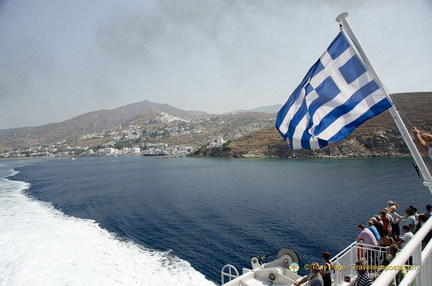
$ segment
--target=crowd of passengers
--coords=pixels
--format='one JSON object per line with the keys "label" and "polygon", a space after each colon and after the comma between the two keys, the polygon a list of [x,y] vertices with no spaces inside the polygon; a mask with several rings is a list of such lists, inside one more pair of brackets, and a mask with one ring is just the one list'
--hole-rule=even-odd
{"label": "crowd of passengers", "polygon": [[[366,222],[366,225],[361,224],[357,226],[360,233],[356,239],[361,246],[358,250],[357,255],[358,260],[356,264],[357,278],[352,280],[350,286],[369,286],[379,275],[381,271],[379,271],[373,275],[369,273],[367,265],[371,265],[378,264],[383,266],[388,265],[397,254],[400,249],[402,249],[422,226],[432,216],[432,205],[426,205],[424,212],[420,212],[415,206],[409,206],[402,215],[398,213],[399,206],[397,202],[389,201],[387,206],[376,215]],[[324,251],[323,256],[324,264],[320,265],[316,262],[312,263],[310,269],[311,273],[300,280],[293,285],[300,285],[307,282],[307,286],[333,286],[334,265],[330,261],[330,254]],[[406,270],[402,269],[394,279],[393,285],[398,285],[406,273]],[[422,242],[423,249],[432,237],[432,229],[427,235]],[[380,247],[386,250],[380,254],[375,250]],[[412,264],[411,259],[407,261],[408,265]]]}
{"label": "crowd of passengers", "polygon": [[[397,211],[399,207],[398,203],[389,200],[387,207],[380,211],[378,215],[373,216],[366,224],[366,226],[361,224],[357,226],[360,233],[356,240],[364,243],[370,245],[386,247],[395,243],[399,248],[403,248],[413,236],[427,220],[431,216],[432,206],[428,204],[425,208],[425,212],[418,213],[418,209],[414,206],[410,206],[405,210],[403,215],[399,215]],[[424,247],[430,239],[430,235],[428,235],[423,242]]]}

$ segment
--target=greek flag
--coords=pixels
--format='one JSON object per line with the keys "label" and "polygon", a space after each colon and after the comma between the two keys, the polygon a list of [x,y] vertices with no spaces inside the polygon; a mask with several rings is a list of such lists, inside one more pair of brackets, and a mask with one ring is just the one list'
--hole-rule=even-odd
{"label": "greek flag", "polygon": [[350,45],[343,34],[339,33],[319,60],[315,63],[278,113],[276,121],[276,127],[286,141],[290,143],[292,149],[315,149],[327,146],[329,142],[337,142],[345,138],[357,127],[370,118],[379,114],[389,108],[391,104],[383,90],[377,85],[371,73],[367,70],[354,50]]}

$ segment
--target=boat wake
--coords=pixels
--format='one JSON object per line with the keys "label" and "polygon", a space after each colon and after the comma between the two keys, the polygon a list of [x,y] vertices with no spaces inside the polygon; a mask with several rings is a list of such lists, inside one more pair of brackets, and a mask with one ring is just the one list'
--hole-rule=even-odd
{"label": "boat wake", "polygon": [[5,174],[4,168],[1,175],[6,175],[0,179],[0,285],[7,285],[214,285],[188,263],[173,255],[168,251],[164,252],[147,249],[129,241],[120,240],[113,234],[99,227],[96,222],[67,216],[49,204],[34,200],[26,196],[23,191],[29,188],[29,183],[9,180],[4,177],[12,175],[16,172],[12,168]]}

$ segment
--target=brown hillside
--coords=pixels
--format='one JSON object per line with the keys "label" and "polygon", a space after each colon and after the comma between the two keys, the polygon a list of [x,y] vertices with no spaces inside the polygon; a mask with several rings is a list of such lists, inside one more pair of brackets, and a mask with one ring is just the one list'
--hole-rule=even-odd
{"label": "brown hillside", "polygon": [[[353,133],[345,139],[340,142],[328,146],[319,150],[292,150],[288,143],[285,142],[274,127],[269,128],[248,134],[240,138],[231,141],[229,145],[223,151],[207,149],[195,155],[202,156],[243,157],[276,157],[283,158],[306,157],[389,157],[408,156],[409,152],[389,112],[390,111],[386,111],[381,114],[371,119],[353,131]],[[432,106],[432,92],[424,92],[422,93],[401,93],[392,95],[393,100],[399,111],[408,129],[411,130],[413,125],[424,131],[432,132],[432,114],[429,107]]]}

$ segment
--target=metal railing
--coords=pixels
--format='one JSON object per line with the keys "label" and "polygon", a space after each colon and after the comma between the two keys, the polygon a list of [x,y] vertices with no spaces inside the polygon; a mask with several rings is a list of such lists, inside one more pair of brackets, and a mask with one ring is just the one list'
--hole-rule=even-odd
{"label": "metal railing", "polygon": [[[432,286],[432,260],[432,239],[425,245],[424,240],[432,229],[432,219],[428,219],[419,230],[396,256],[389,265],[384,265],[382,261],[386,258],[387,252],[387,247],[383,247],[365,244],[360,242],[354,242],[347,247],[330,260],[334,265],[334,270],[333,275],[334,285],[341,285],[348,280],[353,281],[357,275],[356,268],[356,262],[360,260],[364,262],[370,275],[377,276],[372,286],[383,286],[390,285],[402,268],[406,270],[406,274],[400,282],[399,286],[406,286],[410,285],[423,286]],[[221,278],[222,285],[226,277],[229,281],[239,276],[238,271],[232,265],[227,265],[222,269]],[[412,261],[408,264],[408,260]]]}
{"label": "metal railing", "polygon": [[333,275],[334,285],[341,285],[345,281],[346,277],[351,279],[357,276],[356,267],[356,261],[362,261],[367,268],[369,273],[373,276],[383,270],[380,266],[381,266],[383,261],[387,254],[386,249],[388,248],[384,247],[376,246],[358,242],[354,242],[343,250],[341,252],[331,259],[331,261],[334,265],[334,271]]}
{"label": "metal railing", "polygon": [[[334,285],[342,285],[346,280],[353,279],[357,276],[355,265],[357,261],[362,260],[367,267],[367,269],[371,276],[379,275],[372,285],[375,286],[383,286],[391,284],[401,269],[406,269],[406,274],[400,282],[400,286],[416,285],[417,286],[432,286],[432,252],[432,239],[425,246],[424,239],[432,229],[432,219],[428,219],[426,222],[389,264],[385,266],[382,262],[386,255],[386,248],[354,242],[330,260],[334,265],[334,272],[333,277],[334,281]],[[406,264],[409,259],[411,261],[410,265]]]}
{"label": "metal railing", "polygon": [[227,277],[228,281],[226,282],[228,282],[238,277],[239,277],[239,273],[237,269],[233,266],[229,264],[228,264],[224,266],[221,271],[221,285],[225,284],[225,277]]}
{"label": "metal railing", "polygon": [[[389,265],[389,269],[384,271],[374,282],[372,285],[377,286],[389,285],[397,274],[399,266],[403,266],[408,259],[412,256],[412,261],[414,266],[421,266],[416,268],[409,266],[407,275],[402,279],[399,285],[403,286],[410,285],[414,282],[418,286],[428,286],[432,285],[432,272],[430,271],[432,268],[432,240],[429,241],[427,245],[423,246],[423,241],[432,229],[432,219],[428,219],[414,236],[392,261]],[[397,269],[395,270],[391,270],[391,266]]]}

